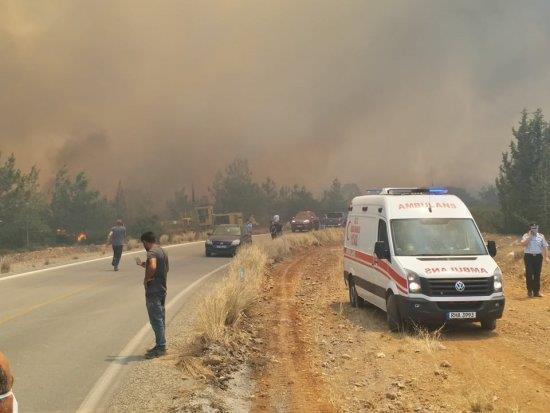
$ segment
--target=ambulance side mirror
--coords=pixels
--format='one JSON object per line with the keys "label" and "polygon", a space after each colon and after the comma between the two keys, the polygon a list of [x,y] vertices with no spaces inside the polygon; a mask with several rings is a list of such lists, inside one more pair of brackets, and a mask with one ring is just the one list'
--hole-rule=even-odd
{"label": "ambulance side mirror", "polygon": [[487,243],[487,247],[489,254],[491,257],[495,257],[497,254],[497,249],[495,241],[488,241]]}
{"label": "ambulance side mirror", "polygon": [[384,241],[377,241],[375,244],[374,252],[377,258],[380,259],[385,259],[391,262],[391,258],[390,251],[387,245]]}

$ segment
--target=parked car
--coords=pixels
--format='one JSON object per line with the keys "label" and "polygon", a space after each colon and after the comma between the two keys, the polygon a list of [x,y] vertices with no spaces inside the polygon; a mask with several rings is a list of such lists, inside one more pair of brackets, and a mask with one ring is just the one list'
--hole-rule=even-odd
{"label": "parked car", "polygon": [[310,211],[302,211],[298,213],[292,218],[291,223],[291,228],[292,232],[301,231],[309,231],[314,229],[318,230],[320,226],[320,220],[314,212]]}
{"label": "parked car", "polygon": [[332,228],[341,227],[345,226],[346,217],[344,213],[342,212],[329,212],[325,214],[324,215],[322,221],[322,226],[325,228]]}
{"label": "parked car", "polygon": [[214,227],[213,231],[209,234],[205,244],[205,253],[207,257],[214,255],[225,255],[234,256],[240,247],[243,245],[252,243],[252,236],[242,225],[222,224]]}

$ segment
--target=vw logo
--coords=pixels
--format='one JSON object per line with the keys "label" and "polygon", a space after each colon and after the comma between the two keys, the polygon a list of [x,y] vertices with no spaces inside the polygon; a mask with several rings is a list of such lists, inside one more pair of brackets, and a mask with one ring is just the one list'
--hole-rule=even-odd
{"label": "vw logo", "polygon": [[455,283],[455,287],[456,291],[461,292],[463,292],[465,289],[465,285],[462,281],[458,281]]}

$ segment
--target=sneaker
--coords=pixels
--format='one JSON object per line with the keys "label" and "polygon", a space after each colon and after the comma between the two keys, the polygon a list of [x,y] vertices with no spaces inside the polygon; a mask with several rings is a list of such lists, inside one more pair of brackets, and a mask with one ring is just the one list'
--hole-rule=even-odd
{"label": "sneaker", "polygon": [[114,269],[114,271],[118,271],[119,270],[118,266],[115,266]]}
{"label": "sneaker", "polygon": [[151,350],[151,351],[146,353],[145,358],[150,359],[160,357],[166,354],[166,348],[164,347],[158,347]]}
{"label": "sneaker", "polygon": [[155,346],[146,350],[147,353],[149,353],[160,348],[161,349],[166,350],[166,346],[159,347],[155,345]]}
{"label": "sneaker", "polygon": [[539,292],[537,293],[536,294],[535,292],[534,297],[541,298],[544,296]]}
{"label": "sneaker", "polygon": [[528,291],[528,297],[531,298],[533,297],[533,292],[532,291]]}

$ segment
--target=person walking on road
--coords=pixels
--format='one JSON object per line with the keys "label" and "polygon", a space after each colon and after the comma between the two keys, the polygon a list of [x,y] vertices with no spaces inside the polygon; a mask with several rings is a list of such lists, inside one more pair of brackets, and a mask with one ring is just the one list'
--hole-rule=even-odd
{"label": "person walking on road", "polygon": [[547,262],[549,261],[548,252],[548,244],[544,237],[545,236],[538,232],[539,228],[537,224],[534,223],[529,226],[529,232],[523,235],[520,245],[524,246],[524,256],[526,283],[528,297],[542,297],[540,290],[540,277],[543,260],[543,255]]}
{"label": "person walking on road", "polygon": [[18,413],[18,404],[12,390],[14,380],[10,370],[10,366],[8,361],[4,354],[0,351],[0,413]]}
{"label": "person walking on road", "polygon": [[120,261],[123,249],[124,242],[126,237],[126,228],[124,225],[122,220],[118,219],[115,226],[111,230],[109,234],[107,243],[112,245],[113,252],[113,256],[112,265],[114,267],[114,271],[118,271],[118,268]]}
{"label": "person walking on road", "polygon": [[166,328],[165,315],[165,302],[167,290],[167,274],[169,270],[169,260],[167,255],[163,249],[157,244],[157,240],[155,234],[149,231],[141,235],[141,240],[147,253],[147,258],[146,262],[136,262],[145,269],[145,275],[143,283],[145,290],[145,299],[150,323],[154,332],[156,342],[155,346],[147,351],[146,358],[154,358],[166,354],[166,343],[165,332]]}

